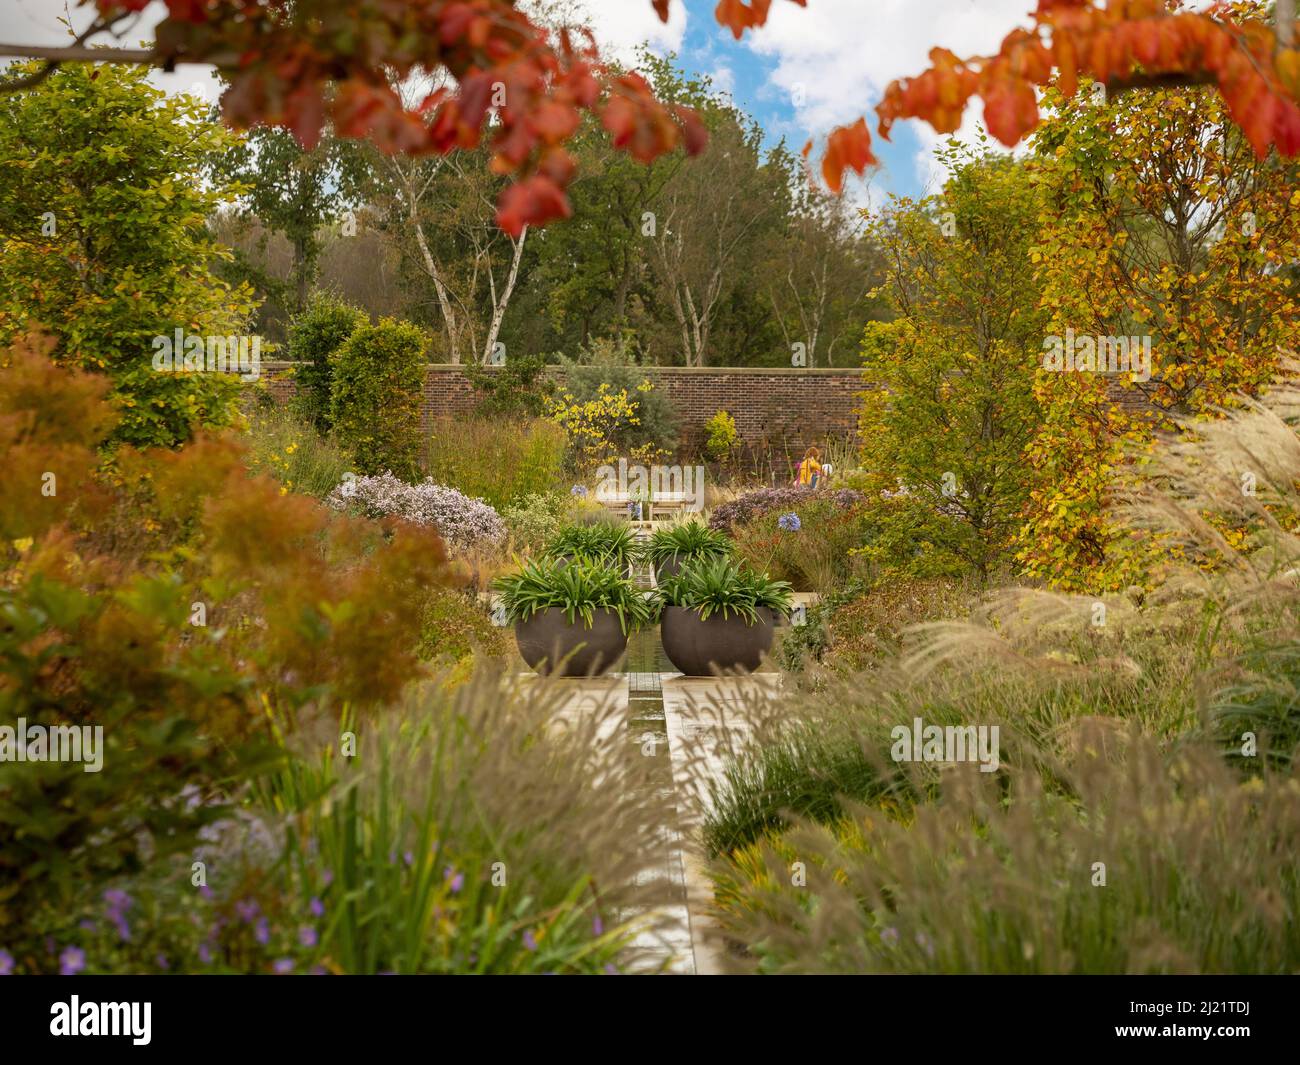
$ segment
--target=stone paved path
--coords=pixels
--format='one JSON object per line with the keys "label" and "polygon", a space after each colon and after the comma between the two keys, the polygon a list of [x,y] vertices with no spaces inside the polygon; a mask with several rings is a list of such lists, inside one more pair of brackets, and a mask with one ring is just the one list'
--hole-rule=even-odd
{"label": "stone paved path", "polygon": [[557,725],[608,709],[597,742],[632,742],[657,763],[653,782],[663,813],[659,843],[637,877],[642,885],[662,880],[669,903],[659,908],[659,932],[643,934],[636,943],[644,952],[644,968],[683,974],[717,974],[722,969],[717,938],[708,915],[712,894],[695,840],[711,779],[721,779],[725,756],[749,734],[741,711],[751,701],[772,698],[779,690],[781,674],[761,673],[743,678],[689,678],[657,669],[661,661],[636,646],[629,651],[629,672],[591,679],[563,681],[566,698],[555,715]]}

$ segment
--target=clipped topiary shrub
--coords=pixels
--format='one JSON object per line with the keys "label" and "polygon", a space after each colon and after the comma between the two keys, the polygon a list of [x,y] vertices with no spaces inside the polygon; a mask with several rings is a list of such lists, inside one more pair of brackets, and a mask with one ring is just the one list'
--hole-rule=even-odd
{"label": "clipped topiary shrub", "polygon": [[362,473],[374,475],[387,470],[410,480],[417,477],[420,443],[420,404],[423,386],[426,338],[418,326],[385,318],[380,324],[358,328],[330,358],[332,372],[331,417],[341,442],[353,452]]}
{"label": "clipped topiary shrub", "polygon": [[299,414],[312,423],[318,430],[325,431],[332,426],[331,405],[333,370],[330,358],[357,330],[369,322],[365,312],[329,294],[317,292],[312,296],[306,309],[290,323],[285,355],[296,364],[294,406]]}

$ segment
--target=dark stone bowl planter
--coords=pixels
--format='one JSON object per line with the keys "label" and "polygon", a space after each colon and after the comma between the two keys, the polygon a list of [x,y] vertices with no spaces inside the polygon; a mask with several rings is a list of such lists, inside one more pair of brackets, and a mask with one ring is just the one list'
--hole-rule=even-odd
{"label": "dark stone bowl planter", "polygon": [[712,676],[720,672],[755,671],[773,644],[776,616],[769,608],[758,608],[758,622],[750,626],[744,618],[731,614],[726,619],[716,614],[703,621],[694,610],[669,605],[664,608],[661,624],[661,639],[665,653],[674,666],[687,676]]}
{"label": "dark stone bowl planter", "polygon": [[689,560],[684,556],[671,556],[657,564],[655,568],[657,581],[662,581],[665,577],[677,575]]}
{"label": "dark stone bowl planter", "polygon": [[574,623],[570,623],[563,609],[554,607],[534,614],[525,621],[515,622],[515,635],[520,654],[530,667],[540,673],[571,677],[594,676],[608,671],[616,665],[626,651],[627,636],[622,630],[617,613],[607,608],[594,611],[592,628],[587,628],[579,614]]}
{"label": "dark stone bowl planter", "polygon": [[[684,555],[670,556],[655,566],[656,579],[660,581],[667,577],[676,575],[689,564],[697,561],[697,556]],[[713,556],[703,556],[705,562],[713,561]]]}

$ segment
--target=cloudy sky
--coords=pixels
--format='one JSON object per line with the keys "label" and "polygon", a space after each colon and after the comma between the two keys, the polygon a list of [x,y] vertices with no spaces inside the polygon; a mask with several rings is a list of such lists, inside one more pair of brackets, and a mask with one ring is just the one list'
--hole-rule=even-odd
{"label": "cloudy sky", "polygon": [[[871,111],[889,80],[923,71],[930,47],[945,46],[960,55],[993,52],[1011,26],[1024,23],[1033,0],[809,0],[806,8],[775,0],[768,26],[737,41],[713,19],[714,0],[676,0],[669,25],[660,24],[648,0],[577,0],[585,5],[599,41],[613,53],[628,58],[642,42],[661,53],[674,52],[687,71],[709,75],[717,89],[730,92],[737,103],[760,121],[773,141],[782,137],[797,150],[809,138],[866,113],[874,135]],[[914,195],[934,186],[937,175],[930,162],[936,135],[923,123],[911,122],[895,127],[893,143],[878,142],[875,149],[883,167],[869,178],[869,190],[854,189],[855,199],[892,191]],[[0,42],[59,44],[64,35],[56,19],[65,12],[60,0],[0,0]],[[187,67],[170,76],[157,75],[160,85],[184,91],[207,79],[200,68]],[[135,36],[147,37],[162,5],[154,3]],[[73,25],[84,26],[88,12],[71,7]],[[978,124],[978,112],[970,112],[964,129],[971,130]]]}

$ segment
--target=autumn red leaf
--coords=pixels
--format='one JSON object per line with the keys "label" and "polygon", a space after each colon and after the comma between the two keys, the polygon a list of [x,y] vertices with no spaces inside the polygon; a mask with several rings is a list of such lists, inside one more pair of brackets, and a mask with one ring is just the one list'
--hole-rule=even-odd
{"label": "autumn red leaf", "polygon": [[861,176],[869,166],[875,165],[877,161],[871,151],[869,133],[864,119],[860,118],[854,124],[834,130],[828,138],[826,153],[822,162],[823,176],[829,188],[836,193],[842,191],[844,170],[849,169]]}
{"label": "autumn red leaf", "polygon": [[571,207],[562,189],[550,178],[541,174],[536,174],[505,189],[498,201],[497,223],[501,229],[509,235],[517,239],[525,225],[541,226],[552,220],[570,217]]}

